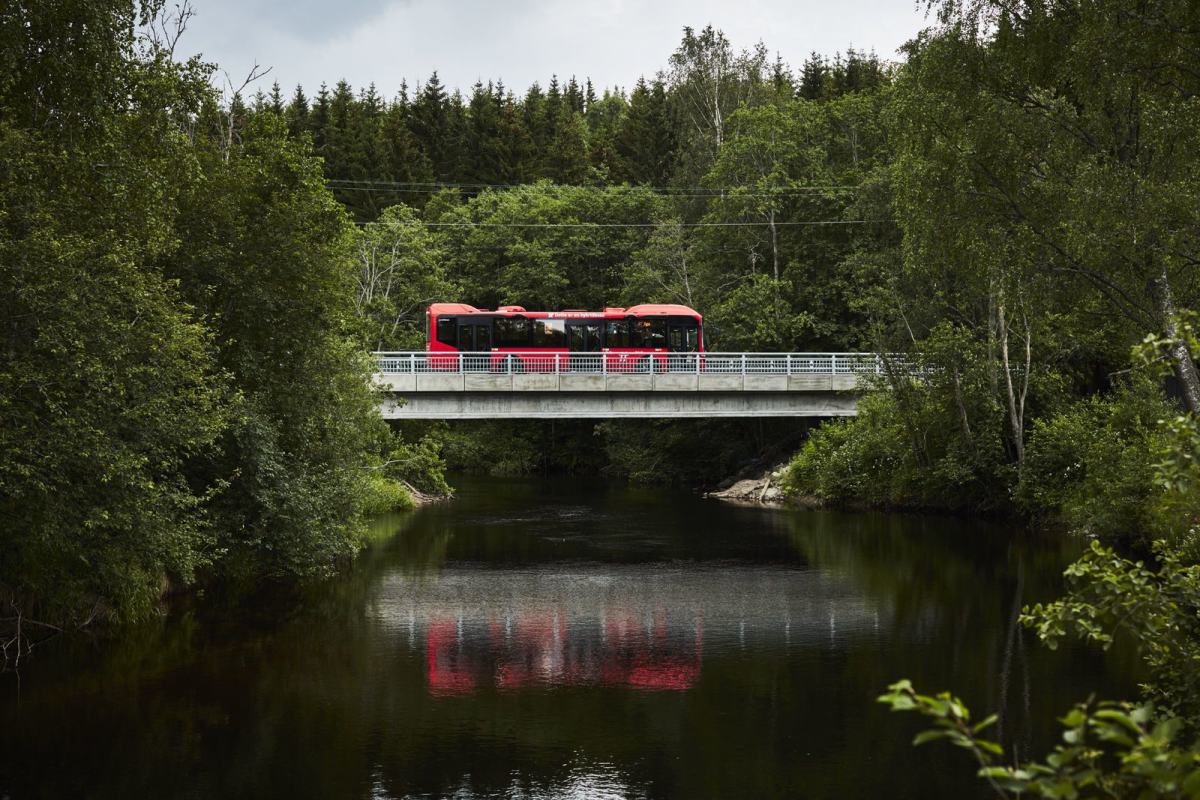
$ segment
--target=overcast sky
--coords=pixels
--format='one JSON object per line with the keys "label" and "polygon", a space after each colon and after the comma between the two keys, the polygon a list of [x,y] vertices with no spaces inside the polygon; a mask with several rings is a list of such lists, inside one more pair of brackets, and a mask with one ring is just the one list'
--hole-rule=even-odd
{"label": "overcast sky", "polygon": [[273,68],[262,88],[277,80],[288,90],[300,82],[311,95],[323,80],[331,85],[343,77],[357,88],[374,81],[381,94],[391,97],[406,78],[411,88],[437,70],[444,84],[466,90],[478,79],[501,79],[518,93],[535,80],[545,85],[550,76],[590,78],[598,88],[617,85],[630,88],[640,75],[651,76],[665,65],[687,25],[698,29],[709,23],[723,30],[739,50],[761,40],[795,67],[812,51],[831,54],[851,46],[895,60],[897,48],[926,24],[915,0],[634,0],[507,0],[193,0],[196,13],[179,50],[201,54],[235,76],[244,75],[254,62]]}

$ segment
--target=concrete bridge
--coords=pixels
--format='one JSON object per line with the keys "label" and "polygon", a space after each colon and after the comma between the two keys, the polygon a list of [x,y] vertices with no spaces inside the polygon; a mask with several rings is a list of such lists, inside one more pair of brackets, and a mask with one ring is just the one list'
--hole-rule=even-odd
{"label": "concrete bridge", "polygon": [[375,352],[376,382],[385,395],[380,408],[386,419],[407,419],[811,417],[854,416],[857,396],[868,381],[883,372],[883,361],[873,353],[521,353],[517,354],[421,352]]}

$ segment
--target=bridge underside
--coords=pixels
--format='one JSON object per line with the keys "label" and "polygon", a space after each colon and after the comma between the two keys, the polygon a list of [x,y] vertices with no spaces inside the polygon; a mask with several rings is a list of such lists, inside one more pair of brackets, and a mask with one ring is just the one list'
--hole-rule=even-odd
{"label": "bridge underside", "polygon": [[645,392],[469,392],[457,391],[441,392],[423,391],[385,395],[381,410],[385,419],[570,419],[764,417],[818,417],[851,416],[856,413],[856,396],[850,393],[829,391],[758,392],[750,391],[669,392],[658,390]]}

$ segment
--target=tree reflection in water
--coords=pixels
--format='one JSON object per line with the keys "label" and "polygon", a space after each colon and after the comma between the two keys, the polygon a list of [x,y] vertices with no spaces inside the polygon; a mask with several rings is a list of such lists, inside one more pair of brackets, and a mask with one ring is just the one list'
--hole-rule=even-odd
{"label": "tree reflection in water", "polygon": [[1050,654],[1013,626],[1013,608],[1051,596],[1074,545],[1031,538],[976,522],[908,516],[767,511],[724,506],[695,497],[537,480],[507,483],[491,481],[462,485],[458,500],[382,522],[374,545],[345,575],[298,591],[261,587],[236,600],[223,591],[109,644],[72,640],[42,654],[20,683],[0,682],[0,795],[25,796],[356,797],[969,797],[980,790],[961,754],[909,747],[917,722],[891,716],[872,699],[895,678],[910,677],[920,685],[954,687],[972,707],[1004,709],[1007,741],[1038,750],[1055,734],[1054,715],[1088,693],[1127,694],[1130,681],[1120,664],[1077,649]]}

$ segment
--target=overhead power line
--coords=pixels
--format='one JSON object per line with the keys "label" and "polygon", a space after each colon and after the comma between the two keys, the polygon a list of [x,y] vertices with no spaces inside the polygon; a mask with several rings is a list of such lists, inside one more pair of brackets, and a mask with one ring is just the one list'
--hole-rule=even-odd
{"label": "overhead power line", "polygon": [[672,222],[656,223],[532,223],[510,222],[491,223],[485,222],[429,222],[415,221],[410,223],[380,221],[360,222],[354,223],[361,227],[379,226],[390,227],[407,227],[411,225],[420,225],[436,228],[635,228],[655,228],[672,226],[687,228],[726,227],[768,227],[772,225],[779,227],[869,224],[873,222],[881,222],[885,220],[809,220],[805,221],[783,221],[779,222],[737,221],[679,223]]}
{"label": "overhead power line", "polygon": [[351,190],[369,190],[424,194],[444,190],[457,190],[463,192],[478,192],[490,189],[520,189],[531,191],[566,192],[584,190],[611,192],[653,192],[679,197],[721,197],[736,193],[742,196],[770,196],[780,194],[796,194],[857,191],[861,186],[833,184],[778,187],[729,186],[719,187],[691,186],[675,187],[583,184],[577,185],[541,183],[499,184],[447,182],[411,182],[362,179],[327,179],[326,183],[333,188]]}

